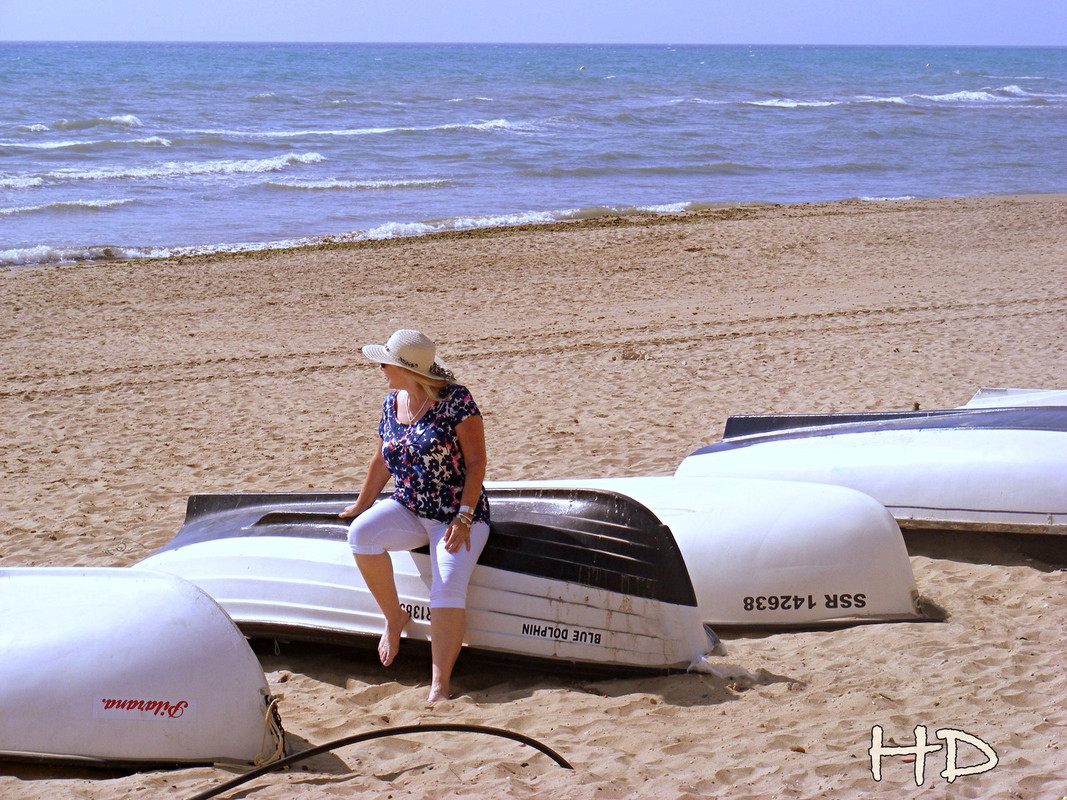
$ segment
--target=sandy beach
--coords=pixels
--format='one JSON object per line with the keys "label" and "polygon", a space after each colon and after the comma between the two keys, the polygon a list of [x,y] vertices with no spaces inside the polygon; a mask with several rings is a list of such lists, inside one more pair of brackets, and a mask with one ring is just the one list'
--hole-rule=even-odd
{"label": "sandy beach", "polygon": [[[0,272],[0,492],[0,566],[131,565],[168,541],[181,526],[188,495],[210,491],[357,490],[374,444],[383,381],[359,349],[404,326],[424,330],[481,406],[486,425],[490,480],[669,474],[686,454],[719,438],[729,414],[949,408],[963,404],[982,386],[1065,388],[1067,379],[1067,195],[746,207],[455,234],[281,252]],[[607,680],[502,667],[465,652],[454,675],[461,696],[430,708],[424,702],[429,660],[414,652],[384,670],[369,651],[295,645],[259,651],[294,750],[374,728],[428,722],[459,722],[507,728],[538,739],[571,761],[573,772],[516,743],[461,733],[397,737],[355,746],[243,786],[224,797],[557,798],[1061,798],[1067,795],[1067,673],[1062,666],[1067,617],[1064,571],[991,542],[974,540],[911,555],[918,590],[949,613],[947,622],[891,624],[767,635],[727,634],[728,662],[757,676],[750,682],[693,674]],[[0,798],[190,797],[232,776],[215,767],[126,774],[0,763]],[[911,744],[917,727],[963,731],[991,745],[1000,759],[994,770],[947,780],[944,748],[927,759],[924,786],[916,787],[913,763],[887,757],[875,782],[868,753],[875,725],[896,745]],[[960,765],[981,760],[961,744]]]}

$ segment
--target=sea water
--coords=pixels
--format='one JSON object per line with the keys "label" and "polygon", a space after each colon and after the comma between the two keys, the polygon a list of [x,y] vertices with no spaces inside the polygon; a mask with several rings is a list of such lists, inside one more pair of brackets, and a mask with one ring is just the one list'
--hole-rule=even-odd
{"label": "sea water", "polygon": [[417,235],[434,231],[752,203],[1067,192],[1067,49],[1062,48],[165,44],[0,44],[0,266],[280,247],[319,242]]}

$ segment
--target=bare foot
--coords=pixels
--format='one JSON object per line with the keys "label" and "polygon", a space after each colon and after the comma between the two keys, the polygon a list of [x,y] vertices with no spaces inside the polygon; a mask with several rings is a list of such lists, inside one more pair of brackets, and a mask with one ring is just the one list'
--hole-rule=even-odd
{"label": "bare foot", "polygon": [[448,688],[436,684],[432,684],[430,690],[427,702],[431,704],[438,702],[447,701],[452,699],[452,696]]}
{"label": "bare foot", "polygon": [[387,619],[384,632],[381,637],[378,648],[380,660],[383,666],[389,666],[395,658],[399,650],[401,635],[404,629],[410,620],[410,614],[405,610],[395,625]]}

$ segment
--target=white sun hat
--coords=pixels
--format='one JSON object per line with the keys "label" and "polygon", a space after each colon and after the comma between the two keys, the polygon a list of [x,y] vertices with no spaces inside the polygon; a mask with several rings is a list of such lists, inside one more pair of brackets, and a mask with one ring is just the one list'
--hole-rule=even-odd
{"label": "white sun hat", "polygon": [[395,365],[430,378],[454,382],[455,378],[452,372],[443,362],[436,358],[436,345],[428,336],[418,331],[409,329],[401,329],[392,334],[385,345],[367,345],[362,348],[363,354],[373,361],[383,364]]}

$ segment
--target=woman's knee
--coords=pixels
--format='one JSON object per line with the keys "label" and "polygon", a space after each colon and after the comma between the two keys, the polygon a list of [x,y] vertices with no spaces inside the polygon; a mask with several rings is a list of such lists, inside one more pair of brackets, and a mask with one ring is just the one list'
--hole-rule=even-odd
{"label": "woman's knee", "polygon": [[410,550],[426,544],[429,538],[413,513],[395,501],[390,499],[378,502],[353,520],[349,527],[347,536],[350,549],[355,555],[377,555],[392,550]]}
{"label": "woman's knee", "polygon": [[445,608],[453,608],[462,609],[466,607],[466,599],[467,591],[465,586],[461,588],[459,587],[447,586],[430,592],[430,605],[431,609]]}
{"label": "woman's knee", "polygon": [[361,516],[356,518],[349,527],[347,537],[350,550],[356,555],[376,555],[386,553],[386,548],[379,543],[375,526],[371,525]]}

